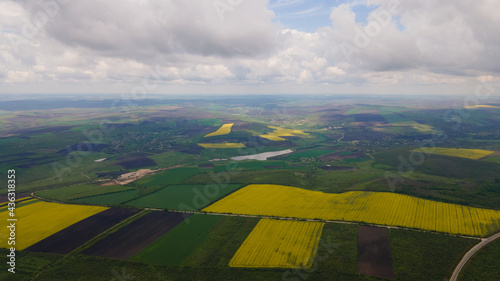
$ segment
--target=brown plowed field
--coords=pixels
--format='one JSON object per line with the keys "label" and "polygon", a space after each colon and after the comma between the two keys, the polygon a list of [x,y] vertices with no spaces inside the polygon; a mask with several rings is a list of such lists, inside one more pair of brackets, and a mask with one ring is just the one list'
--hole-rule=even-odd
{"label": "brown plowed field", "polygon": [[358,231],[358,272],[364,275],[384,278],[389,279],[393,279],[395,278],[391,253],[387,230],[386,228],[367,226],[359,226]]}
{"label": "brown plowed field", "polygon": [[63,254],[67,254],[86,242],[125,219],[140,211],[136,209],[115,208],[111,208],[87,218],[72,225],[46,238],[27,248],[26,251],[39,252],[46,252]]}
{"label": "brown plowed field", "polygon": [[140,218],[100,241],[83,252],[83,254],[89,255],[122,259],[128,259],[166,233],[172,229],[187,218],[191,214],[186,214],[174,212],[160,212],[154,211]]}

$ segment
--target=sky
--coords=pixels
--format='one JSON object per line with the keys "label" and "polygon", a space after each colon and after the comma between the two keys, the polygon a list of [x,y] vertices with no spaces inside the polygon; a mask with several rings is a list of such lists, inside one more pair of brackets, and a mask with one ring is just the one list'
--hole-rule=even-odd
{"label": "sky", "polygon": [[500,1],[496,0],[385,0],[356,0],[350,1],[328,0],[114,0],[0,0],[0,94],[47,93],[79,94],[94,93],[127,93],[146,97],[148,93],[175,94],[352,94],[435,95],[472,95],[478,84],[486,83],[498,89],[500,84]]}

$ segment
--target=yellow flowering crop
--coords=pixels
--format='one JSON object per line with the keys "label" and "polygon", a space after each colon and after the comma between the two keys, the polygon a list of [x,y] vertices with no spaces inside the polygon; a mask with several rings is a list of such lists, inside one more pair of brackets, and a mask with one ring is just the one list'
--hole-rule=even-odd
{"label": "yellow flowering crop", "polygon": [[205,137],[209,137],[223,135],[229,134],[231,131],[231,129],[234,124],[235,123],[228,123],[230,124],[225,124],[220,127],[217,131],[210,133],[204,136]]}
{"label": "yellow flowering crop", "polygon": [[469,109],[476,108],[500,108],[500,107],[496,106],[486,105],[470,105],[469,106],[465,106],[463,107]]}
{"label": "yellow flowering crop", "polygon": [[253,184],[241,189],[202,210],[209,212],[272,216],[328,220],[363,222],[384,225],[389,225],[474,236],[484,236],[496,231],[500,230],[500,211],[469,207],[453,204],[444,203],[388,192],[368,192],[356,191],[337,194],[332,194],[279,185],[261,185]]}
{"label": "yellow flowering crop", "polygon": [[288,220],[261,219],[235,254],[229,263],[231,267],[299,268],[303,267],[307,268],[312,266],[312,262],[317,250],[324,223]]}
{"label": "yellow flowering crop", "polygon": [[275,131],[268,133],[264,135],[259,136],[273,141],[282,141],[287,140],[281,137],[285,136],[306,135],[310,135],[309,134],[304,132],[301,130],[287,129],[279,127],[271,126],[267,126]]}
{"label": "yellow flowering crop", "polygon": [[434,154],[457,157],[473,159],[478,159],[489,155],[495,152],[494,151],[477,149],[465,149],[449,148],[445,148],[437,147],[435,148],[425,148],[425,150],[421,149],[416,149],[413,151],[421,151],[425,153],[429,153],[431,152]]}
{"label": "yellow flowering crop", "polygon": [[[107,209],[109,209],[104,207],[88,206],[72,205],[53,203],[48,203],[43,201],[20,207],[15,210],[15,218],[17,219],[15,231],[16,234],[15,245],[7,245],[10,232],[8,228],[4,227],[0,229],[0,247],[5,248],[9,248],[13,246],[18,250],[22,250],[77,222]],[[0,219],[5,222],[9,215],[8,211],[0,212]]]}

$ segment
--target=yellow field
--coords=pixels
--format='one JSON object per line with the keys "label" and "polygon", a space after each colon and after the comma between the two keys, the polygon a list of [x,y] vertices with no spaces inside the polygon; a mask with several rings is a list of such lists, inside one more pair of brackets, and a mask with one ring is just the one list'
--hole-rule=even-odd
{"label": "yellow field", "polygon": [[199,145],[205,148],[242,148],[246,147],[244,144],[240,143],[200,143],[197,145]]}
{"label": "yellow field", "polygon": [[309,134],[304,132],[301,130],[288,129],[272,126],[268,126],[269,128],[274,129],[274,131],[260,136],[261,137],[274,141],[282,141],[287,140],[281,137],[285,136],[306,135],[310,135]]}
{"label": "yellow field", "polygon": [[430,148],[420,149],[416,149],[413,151],[430,152],[432,151],[433,155],[434,154],[457,157],[473,159],[478,159],[489,155],[495,152],[493,151],[477,149],[466,149],[446,148],[442,148],[436,147],[438,148]]}
{"label": "yellow field", "polygon": [[484,236],[492,232],[500,230],[500,211],[468,207],[459,205],[437,202],[399,194],[386,192],[366,192],[356,191],[337,194],[331,194],[280,185],[249,185],[202,210],[209,212],[288,217],[313,219],[351,221],[387,225],[398,226],[473,236]]}
{"label": "yellow field", "polygon": [[[15,246],[17,250],[22,250],[77,222],[109,208],[102,207],[67,205],[55,203],[38,202],[18,208],[15,212],[18,220],[16,223],[16,242]],[[10,233],[9,228],[2,227],[0,230],[0,247],[4,248],[11,247],[6,243]],[[0,220],[6,222],[9,212],[3,211],[0,215]]]}
{"label": "yellow field", "polygon": [[210,133],[204,136],[205,137],[209,137],[223,135],[229,134],[231,131],[231,129],[234,124],[235,123],[228,123],[230,124],[225,124],[220,127],[217,131]]}
{"label": "yellow field", "polygon": [[472,105],[468,106],[464,106],[464,108],[472,109],[473,108],[500,108],[499,106],[482,105],[481,105]]}
{"label": "yellow field", "polygon": [[261,219],[259,222],[242,244],[229,263],[230,267],[287,268],[308,268],[312,266],[312,262],[317,250],[324,223],[286,220]]}

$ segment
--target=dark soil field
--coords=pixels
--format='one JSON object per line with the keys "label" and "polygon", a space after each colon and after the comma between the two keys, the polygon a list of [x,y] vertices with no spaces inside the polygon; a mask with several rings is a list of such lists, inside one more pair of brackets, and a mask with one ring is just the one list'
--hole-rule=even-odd
{"label": "dark soil field", "polygon": [[116,208],[111,208],[81,221],[66,228],[33,245],[26,249],[27,251],[38,252],[42,252],[63,254],[67,254],[116,224],[138,212],[139,210],[134,209]]}
{"label": "dark soil field", "polygon": [[[0,203],[4,203],[8,201],[8,193],[3,193],[5,194],[0,194]],[[30,194],[29,192],[25,192],[23,193],[16,193],[16,199],[20,199],[31,195]],[[28,198],[31,199],[31,198],[32,197]],[[19,200],[18,202],[20,202]]]}
{"label": "dark soil field", "polygon": [[171,212],[151,212],[126,226],[105,238],[82,252],[86,255],[124,259],[128,259],[137,253],[182,222],[190,216],[190,214],[177,213]]}
{"label": "dark soil field", "polygon": [[383,228],[367,226],[359,226],[358,231],[358,272],[364,275],[384,278],[389,279],[394,279],[395,277],[391,252],[387,229]]}
{"label": "dark soil field", "polygon": [[152,159],[145,157],[140,157],[138,158],[126,159],[119,163],[119,165],[126,169],[134,169],[152,166],[154,166],[158,164]]}

